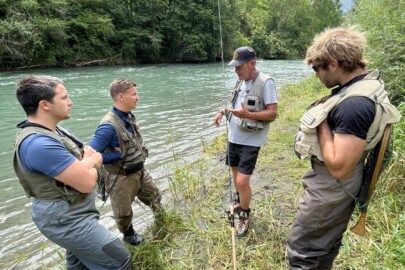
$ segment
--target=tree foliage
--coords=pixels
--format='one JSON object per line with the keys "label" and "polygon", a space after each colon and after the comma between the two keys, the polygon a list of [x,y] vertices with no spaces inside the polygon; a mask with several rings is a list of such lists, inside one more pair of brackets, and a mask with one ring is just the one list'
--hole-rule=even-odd
{"label": "tree foliage", "polygon": [[[253,46],[261,58],[283,59],[302,57],[313,36],[325,27],[339,25],[342,19],[341,8],[337,0],[162,0],[0,0],[0,69],[40,65],[45,66],[71,66],[99,59],[108,59],[118,55],[122,56],[109,64],[168,62],[199,62],[214,61],[220,58],[222,54],[220,46],[220,26],[221,28],[225,58],[229,58],[235,48],[245,45]],[[218,2],[221,13],[221,21],[219,21]]]}
{"label": "tree foliage", "polygon": [[405,101],[405,78],[403,75],[405,68],[405,1],[391,0],[357,0],[353,9],[346,20],[350,24],[357,24],[366,32],[367,36],[368,46],[367,55],[370,60],[370,67],[379,69],[383,71],[383,78],[390,92],[391,100],[397,105]]}

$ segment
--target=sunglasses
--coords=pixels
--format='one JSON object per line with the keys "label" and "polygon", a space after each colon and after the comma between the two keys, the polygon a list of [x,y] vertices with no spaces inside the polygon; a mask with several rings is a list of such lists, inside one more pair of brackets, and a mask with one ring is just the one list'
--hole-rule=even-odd
{"label": "sunglasses", "polygon": [[319,65],[312,65],[312,69],[316,72],[318,72],[319,68],[323,65],[321,64],[317,64]]}
{"label": "sunglasses", "polygon": [[313,65],[311,66],[314,71],[317,72],[319,71],[319,68],[328,66],[323,63],[321,64]]}

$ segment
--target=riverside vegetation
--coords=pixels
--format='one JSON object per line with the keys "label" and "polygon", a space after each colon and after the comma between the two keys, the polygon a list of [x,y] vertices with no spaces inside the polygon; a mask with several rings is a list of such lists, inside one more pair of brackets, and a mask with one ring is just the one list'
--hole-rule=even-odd
{"label": "riverside vegetation", "polygon": [[[300,179],[305,170],[310,166],[308,161],[298,160],[292,151],[292,142],[297,129],[299,118],[308,104],[329,92],[313,79],[283,88],[279,98],[280,116],[271,126],[268,142],[262,149],[252,182],[253,192],[253,222],[250,233],[246,238],[238,239],[236,244],[238,264],[238,269],[287,269],[285,262],[285,241],[296,210],[297,201],[302,190]],[[223,215],[223,210],[229,203],[229,188],[223,186],[228,182],[228,175],[221,159],[224,155],[226,140],[224,135],[205,147],[204,156],[194,164],[177,167],[171,183],[171,190],[174,195],[174,205],[181,205],[182,211],[175,207],[175,212],[182,220],[176,230],[168,234],[162,249],[164,255],[159,263],[163,264],[160,269],[230,269],[232,265],[232,252],[230,228]],[[404,245],[404,232],[399,226],[404,220],[404,204],[402,198],[404,190],[404,128],[405,120],[395,126],[395,147],[391,164],[382,177],[370,205],[367,221],[367,234],[364,238],[347,231],[341,253],[335,263],[335,269],[401,269],[405,262],[402,256]],[[357,221],[358,212],[355,212],[351,226]],[[403,114],[405,106],[400,106]],[[139,263],[135,257],[134,264]],[[178,195],[180,189],[182,196]]]}
{"label": "riverside vegetation", "polygon": [[[190,164],[174,153],[174,161],[170,166],[173,172],[170,176],[170,186],[167,205],[171,205],[162,228],[158,233],[159,240],[149,241],[138,247],[129,247],[133,255],[134,266],[139,269],[232,269],[232,250],[230,226],[225,217],[223,210],[229,206],[229,174],[224,161],[226,138],[224,134],[208,144],[203,141],[204,151],[196,162]],[[295,214],[297,202],[302,190],[300,179],[305,170],[310,166],[308,161],[301,161],[296,158],[292,149],[292,141],[298,127],[298,121],[304,110],[313,101],[329,92],[314,78],[284,88],[280,91],[279,117],[271,126],[267,144],[262,148],[252,182],[253,190],[253,223],[248,237],[237,239],[236,245],[238,269],[287,269],[285,262],[285,241]],[[360,237],[349,231],[345,235],[342,249],[334,264],[334,269],[404,269],[405,261],[404,204],[405,144],[405,121],[403,117],[394,127],[394,149],[390,164],[380,178],[368,211],[366,236]],[[357,0],[352,11],[346,15],[344,22],[348,24],[357,24],[363,29],[367,29],[368,48],[368,58],[373,60],[369,67],[383,70],[392,101],[404,115],[405,79],[403,72],[405,57],[404,14],[405,2],[394,0]],[[292,1],[237,1],[241,6],[237,10],[247,16],[242,18],[237,31],[231,31],[236,21],[232,9],[227,9],[229,21],[223,23],[225,33],[236,33],[236,37],[225,36],[225,51],[232,51],[230,44],[252,45],[266,56],[266,48],[278,44],[280,32],[270,22],[279,22],[276,26],[287,26],[289,21],[296,21],[293,13],[278,13],[287,20],[279,20],[272,16],[255,16],[260,9],[262,14],[270,14],[268,10],[259,8],[265,6],[274,11],[274,6],[267,3],[285,3],[284,8],[293,7]],[[129,25],[139,25],[148,24],[149,20],[132,21],[138,17],[132,12],[130,17],[117,14],[123,10],[114,10],[118,18],[130,18],[121,22],[123,29],[119,32],[120,38],[114,47],[123,48],[123,54],[128,51],[127,57],[134,60],[138,54],[156,56],[166,48],[159,32],[151,32],[156,36],[125,29]],[[192,40],[207,40],[198,37],[200,28],[194,29],[192,24],[186,23],[185,31],[193,34],[182,36],[173,51],[187,52],[180,57],[176,54],[171,61],[204,61],[216,56],[217,52],[208,53]],[[11,51],[0,51],[3,57],[6,53],[10,58],[2,58],[2,66],[15,66],[36,64],[32,59],[47,59],[47,65],[54,65],[61,56],[51,53],[47,56],[27,57],[26,52],[39,52],[32,49],[32,42],[20,42],[24,47],[16,47],[24,53],[13,55]],[[9,33],[7,29],[25,29],[27,21],[18,23],[21,17],[19,6],[10,5],[13,9],[1,14],[1,19],[14,19],[1,21],[0,34]],[[115,49],[101,44],[97,46],[74,40],[74,43],[96,51],[103,47],[102,56],[114,55]],[[47,24],[42,28],[56,37],[67,37],[60,27],[52,32],[56,19],[44,20],[36,19]],[[59,267],[63,269],[63,256],[59,250],[50,255],[60,262]],[[311,20],[322,16],[299,12],[299,18]],[[151,46],[135,46],[138,40],[157,41]],[[74,62],[87,61],[82,55],[95,56],[86,50],[78,50],[83,52]],[[303,40],[295,37],[279,39],[290,47],[290,40]],[[184,17],[177,14],[173,18],[178,22],[195,16]],[[40,12],[59,14],[60,9],[48,9]],[[86,26],[90,25],[75,19],[71,25]],[[356,211],[349,226],[354,225],[360,212]],[[72,45],[67,40],[57,39],[64,46]],[[13,3],[31,4],[36,1],[14,1]],[[39,51],[48,52],[50,47],[38,42],[44,49]],[[67,5],[84,12],[88,11],[76,5]],[[23,38],[37,37],[24,30],[26,34]],[[288,33],[303,33],[301,28],[296,32],[286,28]],[[200,59],[187,59],[191,56],[206,56]],[[152,22],[156,17],[154,12],[149,12]],[[155,228],[150,228],[145,233],[151,235]],[[278,46],[276,51],[283,52],[284,46]],[[216,40],[210,48],[219,48]],[[13,39],[3,38],[1,42],[7,42]],[[310,42],[312,31],[306,37]],[[58,50],[65,54],[71,50]],[[149,3],[160,3],[165,1],[152,1]],[[305,47],[303,42],[295,45]],[[129,42],[126,37],[136,39]]]}
{"label": "riverside vegetation", "polygon": [[[223,210],[229,207],[229,170],[224,164],[226,137],[224,133],[208,144],[203,141],[204,150],[196,162],[190,163],[175,154],[173,162],[170,166],[173,172],[169,176],[170,187],[166,195],[169,199],[166,206],[169,210],[164,220],[147,229],[145,234],[151,236],[157,233],[158,238],[136,247],[128,246],[132,253],[135,269],[216,269],[232,269],[232,246],[230,226]],[[285,262],[285,243],[290,227],[295,216],[297,201],[302,191],[301,177],[310,164],[297,158],[292,150],[292,142],[298,126],[299,119],[305,109],[312,101],[329,93],[314,77],[300,83],[284,87],[279,94],[279,117],[272,123],[267,143],[261,150],[257,166],[252,178],[253,198],[253,222],[248,235],[236,241],[237,264],[239,269],[287,269]],[[361,237],[347,230],[340,253],[334,264],[334,269],[404,269],[405,261],[404,255],[405,237],[403,228],[404,216],[405,132],[405,121],[403,117],[394,127],[394,146],[391,161],[380,179],[368,210],[366,231],[366,236]],[[356,209],[349,227],[357,222],[360,213]],[[405,111],[405,103],[398,107],[403,115]],[[161,227],[159,232],[154,231]]]}
{"label": "riverside vegetation", "polygon": [[[221,59],[221,41],[223,41],[224,59],[230,59],[235,48],[247,45],[252,46],[261,59],[300,59],[304,57],[306,49],[315,35],[327,27],[334,27],[342,24],[359,25],[361,29],[366,30],[369,48],[368,57],[376,67],[384,71],[384,77],[389,87],[393,103],[397,105],[405,101],[405,78],[403,74],[405,59],[405,15],[405,1],[391,0],[356,0],[349,11],[344,13],[339,0],[184,0],[180,1],[164,0],[88,0],[84,1],[68,0],[0,0],[0,70],[16,69],[98,65],[111,65],[145,63],[190,63],[213,62]],[[221,36],[220,25],[223,30]]]}
{"label": "riverside vegetation", "polygon": [[[174,171],[170,178],[171,207],[160,235],[162,239],[146,243],[139,247],[130,247],[134,256],[133,261],[136,269],[232,269],[232,246],[230,226],[224,214],[224,209],[229,206],[229,172],[223,161],[225,154],[226,136],[222,135],[204,147],[204,152],[197,161],[191,164],[176,156],[173,165]],[[267,144],[262,148],[252,182],[253,194],[253,223],[247,236],[236,241],[236,248],[238,269],[287,269],[285,262],[285,242],[296,211],[297,201],[302,191],[300,178],[310,165],[308,161],[299,160],[295,155],[292,148],[292,142],[298,126],[299,119],[306,107],[315,99],[325,95],[329,92],[316,79],[312,78],[300,83],[283,87],[279,97],[279,117],[271,126]],[[368,210],[366,236],[360,237],[348,230],[343,241],[344,245],[334,265],[334,269],[404,269],[404,231],[402,227],[405,218],[403,197],[404,191],[405,157],[405,119],[394,127],[394,149],[390,164],[380,179]],[[356,209],[349,227],[357,222],[359,213]],[[398,107],[403,115],[405,109],[405,103]]]}

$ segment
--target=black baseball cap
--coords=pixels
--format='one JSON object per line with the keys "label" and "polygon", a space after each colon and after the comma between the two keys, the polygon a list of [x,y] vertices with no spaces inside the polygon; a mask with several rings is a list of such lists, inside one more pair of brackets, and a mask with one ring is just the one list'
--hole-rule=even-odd
{"label": "black baseball cap", "polygon": [[238,66],[242,65],[245,61],[250,60],[256,59],[256,55],[253,49],[249,46],[244,46],[235,50],[234,54],[233,55],[233,60],[228,63],[228,65],[233,66]]}

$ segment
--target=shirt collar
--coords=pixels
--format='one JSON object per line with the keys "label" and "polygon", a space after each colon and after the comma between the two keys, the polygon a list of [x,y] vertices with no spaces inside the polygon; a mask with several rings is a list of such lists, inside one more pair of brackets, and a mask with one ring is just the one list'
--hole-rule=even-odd
{"label": "shirt collar", "polygon": [[123,120],[129,121],[130,117],[131,112],[130,114],[130,112],[128,113],[120,110],[115,107],[113,107],[112,111],[118,116],[120,117],[118,118],[125,119]]}
{"label": "shirt collar", "polygon": [[331,91],[331,96],[335,95],[340,92],[340,90],[351,85],[356,82],[361,80],[369,74],[367,73],[368,74],[363,74],[356,77],[351,80],[345,84],[334,88]]}

